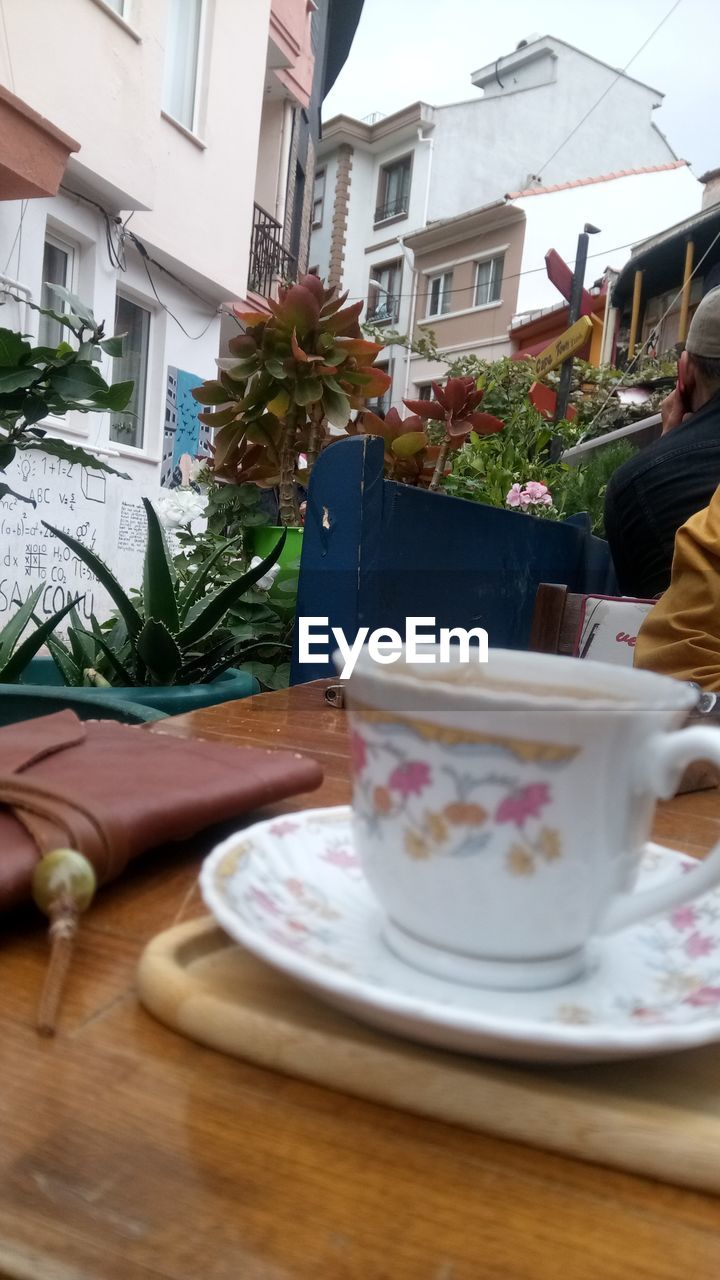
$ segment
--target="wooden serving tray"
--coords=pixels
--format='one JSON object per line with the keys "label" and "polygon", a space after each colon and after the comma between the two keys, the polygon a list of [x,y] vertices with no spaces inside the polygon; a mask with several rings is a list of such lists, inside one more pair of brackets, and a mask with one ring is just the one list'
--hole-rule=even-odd
{"label": "wooden serving tray", "polygon": [[460,1126],[673,1183],[720,1193],[720,1045],[653,1058],[602,1065],[557,1068],[512,1066],[424,1047],[377,1032],[330,1008],[234,943],[208,916],[164,931],[150,942],[141,959],[138,976],[139,997],[148,1010],[168,1026],[202,1044],[253,1063],[362,1098]]}

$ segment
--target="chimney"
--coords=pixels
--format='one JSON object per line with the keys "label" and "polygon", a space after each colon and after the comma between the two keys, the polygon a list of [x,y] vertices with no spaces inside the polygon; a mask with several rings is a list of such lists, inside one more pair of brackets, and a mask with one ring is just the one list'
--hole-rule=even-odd
{"label": "chimney", "polygon": [[720,167],[707,172],[698,179],[704,186],[702,201],[702,210],[720,204]]}

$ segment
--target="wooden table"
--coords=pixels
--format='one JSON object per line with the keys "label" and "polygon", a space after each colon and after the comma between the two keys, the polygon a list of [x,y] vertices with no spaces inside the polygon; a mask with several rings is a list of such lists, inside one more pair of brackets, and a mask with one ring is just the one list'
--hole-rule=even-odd
{"label": "wooden table", "polygon": [[[4,940],[1,967],[0,1116],[0,1275],[18,1280],[130,1280],[157,1277],[199,1280],[689,1280],[709,1280],[720,1272],[720,1201],[421,1119],[286,1078],[200,1048],[161,1026],[140,1008],[132,989],[137,959],[146,940],[165,927],[202,912],[194,881],[207,840],[156,854],[99,897],[84,927],[56,1039],[43,1042],[33,1030],[33,1011],[45,964],[44,932],[29,913]],[[322,687],[312,685],[190,714],[155,726],[154,732],[299,748],[319,757],[327,775],[321,791],[276,807],[345,803],[349,792],[344,714],[324,705]],[[655,837],[701,854],[720,836],[720,797],[716,791],[683,796],[661,808]]]}

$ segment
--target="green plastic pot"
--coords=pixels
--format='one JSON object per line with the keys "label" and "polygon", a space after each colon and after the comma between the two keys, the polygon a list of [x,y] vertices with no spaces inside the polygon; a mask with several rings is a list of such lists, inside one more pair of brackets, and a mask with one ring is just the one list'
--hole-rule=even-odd
{"label": "green plastic pot", "polygon": [[18,685],[0,685],[0,700],[5,694],[23,689],[33,689],[40,697],[51,689],[59,696],[65,696],[71,706],[72,695],[79,694],[98,705],[100,701],[131,703],[168,715],[176,715],[225,702],[237,700],[259,692],[259,683],[249,673],[231,669],[210,683],[172,686],[73,688],[64,685],[54,661],[48,657],[32,659]]}
{"label": "green plastic pot", "polygon": [[101,696],[104,690],[62,687],[62,688],[0,684],[0,727],[18,723],[68,709],[74,711],[80,720],[107,719],[130,725],[135,725],[165,719],[165,713],[132,701]]}
{"label": "green plastic pot", "polygon": [[[290,527],[286,529],[287,538],[278,562],[280,570],[268,594],[274,605],[290,618],[295,615],[303,534],[304,530],[299,527]],[[258,526],[253,529],[252,540],[253,554],[265,558],[272,551],[283,531],[283,526]]]}

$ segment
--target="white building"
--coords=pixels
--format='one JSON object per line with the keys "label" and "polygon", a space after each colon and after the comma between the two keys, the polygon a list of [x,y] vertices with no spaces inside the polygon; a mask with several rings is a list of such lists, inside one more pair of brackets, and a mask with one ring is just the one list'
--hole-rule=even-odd
{"label": "white building", "polygon": [[[109,332],[127,332],[125,355],[103,369],[109,380],[135,379],[132,414],[75,415],[39,424],[113,458],[147,492],[172,470],[172,425],[187,407],[190,384],[214,375],[221,339],[221,313],[234,301],[259,308],[289,261],[306,268],[312,199],[313,119],[339,65],[328,66],[327,38],[331,20],[350,28],[339,66],[346,55],[362,2],[351,0],[352,22],[334,12],[331,0],[39,0],[24,0],[3,7],[7,38],[0,39],[0,287],[36,303],[50,296],[42,289],[46,280],[65,286],[82,298]],[[21,130],[44,116],[49,135],[60,130],[79,145],[67,164],[57,196],[37,199],[38,191],[58,189],[34,182],[32,149]],[[58,326],[0,292],[0,325],[58,341]],[[7,156],[25,172],[31,199],[19,200]],[[16,147],[5,120],[18,132]]]}
{"label": "white building", "polygon": [[[407,243],[410,234],[503,200],[506,194],[629,170],[664,168],[678,160],[651,117],[664,95],[552,36],[543,36],[523,44],[510,55],[474,73],[471,81],[483,96],[439,108],[420,102],[376,121],[360,121],[341,115],[327,122],[318,151],[315,207],[309,260],[320,273],[350,292],[351,298],[367,298],[369,318],[407,334],[416,324],[413,255]],[[400,401],[407,379],[403,359],[393,361],[392,402]],[[509,351],[507,324],[495,334],[499,354],[504,343]],[[607,91],[600,105],[576,128],[590,107]],[[476,306],[469,293],[461,310],[472,312]],[[539,255],[538,264],[554,239],[552,234]],[[483,307],[500,300],[483,294]]]}

